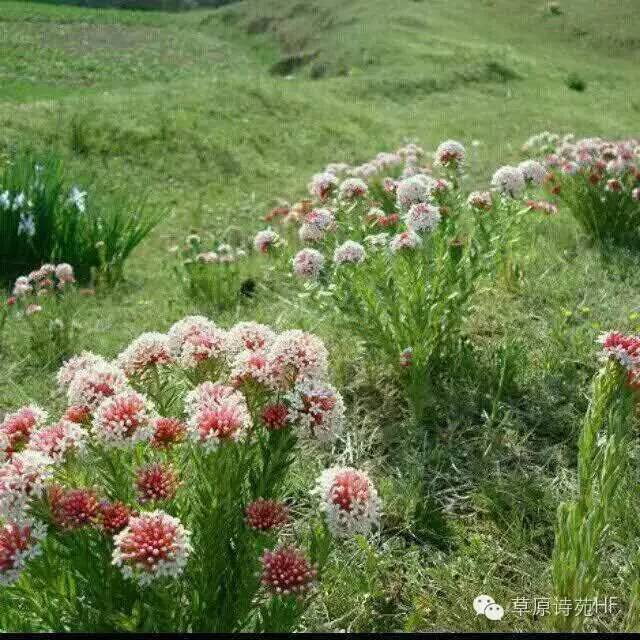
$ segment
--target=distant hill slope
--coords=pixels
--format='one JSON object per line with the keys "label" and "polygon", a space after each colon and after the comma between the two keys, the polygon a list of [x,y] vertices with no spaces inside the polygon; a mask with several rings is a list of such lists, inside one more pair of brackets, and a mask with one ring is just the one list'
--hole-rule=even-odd
{"label": "distant hill slope", "polygon": [[[268,33],[276,37],[285,55],[304,53],[312,55],[316,72],[321,68],[334,75],[356,70],[377,72],[390,67],[408,72],[431,66],[463,65],[479,58],[504,55],[499,47],[508,47],[529,57],[576,56],[578,65],[596,61],[603,55],[620,60],[640,60],[640,34],[638,30],[637,0],[617,0],[613,2],[594,2],[590,0],[566,0],[562,2],[534,2],[519,0],[245,0],[222,11],[226,22],[237,23],[250,34]],[[513,59],[505,60],[506,65],[518,63],[516,54]]]}

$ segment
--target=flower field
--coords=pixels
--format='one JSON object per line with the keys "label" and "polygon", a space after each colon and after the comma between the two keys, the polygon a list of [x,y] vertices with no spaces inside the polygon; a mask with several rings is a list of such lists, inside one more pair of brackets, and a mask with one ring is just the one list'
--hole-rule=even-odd
{"label": "flower field", "polygon": [[256,0],[143,7],[45,0],[0,5],[0,292],[0,632],[193,632],[640,631],[639,423],[640,409],[640,151],[637,35],[630,22],[633,0],[608,8],[581,0],[533,5],[522,0],[404,2]]}

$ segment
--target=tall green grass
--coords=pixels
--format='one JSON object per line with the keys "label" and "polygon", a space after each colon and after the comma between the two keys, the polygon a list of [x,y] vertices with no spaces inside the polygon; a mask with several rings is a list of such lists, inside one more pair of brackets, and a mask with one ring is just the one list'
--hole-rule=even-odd
{"label": "tall green grass", "polygon": [[125,262],[132,252],[162,219],[163,211],[149,211],[142,202],[133,207],[124,197],[106,198],[89,190],[85,191],[75,185],[60,159],[53,155],[38,158],[30,153],[19,153],[0,171],[0,279],[7,281],[38,267],[45,262],[65,262],[72,264],[79,279],[85,281],[98,277],[112,284],[123,278]]}

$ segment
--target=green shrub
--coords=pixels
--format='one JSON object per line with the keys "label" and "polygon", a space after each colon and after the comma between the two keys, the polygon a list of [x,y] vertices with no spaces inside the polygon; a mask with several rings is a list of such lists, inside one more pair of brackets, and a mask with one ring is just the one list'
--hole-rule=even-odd
{"label": "green shrub", "polygon": [[636,248],[640,247],[640,160],[633,141],[613,141],[598,139],[586,139],[562,144],[563,156],[553,155],[550,165],[554,171],[547,177],[547,186],[568,208],[589,237],[602,249],[612,244]]}
{"label": "green shrub", "polygon": [[579,92],[584,92],[587,86],[586,82],[578,73],[573,72],[568,75],[566,82],[568,88],[574,91]]}
{"label": "green shrub", "polygon": [[[626,373],[618,363],[610,362],[600,372],[594,381],[591,400],[578,441],[578,496],[573,500],[561,503],[558,508],[555,546],[552,558],[552,578],[557,599],[567,599],[574,602],[597,595],[601,566],[605,558],[605,545],[612,533],[612,527],[620,510],[625,483],[629,480],[631,444],[634,436],[631,428],[633,409],[632,395],[625,384]],[[568,616],[555,616],[555,625],[558,630],[578,630],[583,622],[572,610]]]}

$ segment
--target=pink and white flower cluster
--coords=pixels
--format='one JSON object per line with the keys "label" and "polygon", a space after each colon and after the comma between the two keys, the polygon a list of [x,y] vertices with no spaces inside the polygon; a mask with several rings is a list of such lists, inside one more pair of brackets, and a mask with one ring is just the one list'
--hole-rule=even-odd
{"label": "pink and white flower cluster", "polygon": [[183,527],[178,519],[160,510],[130,516],[127,526],[114,537],[113,564],[121,568],[123,575],[127,578],[135,580],[142,585],[146,585],[157,579],[164,577],[178,577],[184,569],[192,549],[190,541],[191,533]]}
{"label": "pink and white flower cluster", "polygon": [[324,471],[318,479],[314,492],[319,496],[327,524],[334,535],[338,537],[350,536],[356,533],[366,535],[374,528],[379,527],[380,515],[380,502],[377,491],[367,474],[362,471],[349,467],[332,467]]}
{"label": "pink and white flower cluster", "polygon": [[[64,363],[57,376],[60,391],[66,395],[69,406],[58,421],[48,425],[46,413],[32,404],[6,416],[0,428],[5,459],[0,469],[0,583],[13,583],[38,553],[45,527],[30,516],[37,512],[52,525],[51,529],[69,537],[88,527],[112,538],[112,561],[125,577],[145,586],[160,578],[180,577],[193,550],[191,536],[179,518],[161,510],[149,510],[165,503],[182,515],[179,492],[186,480],[181,467],[192,456],[209,456],[240,452],[239,447],[255,447],[255,453],[272,439],[294,446],[298,437],[329,442],[343,431],[345,409],[341,395],[329,382],[328,352],[319,337],[300,330],[278,331],[257,322],[240,322],[226,331],[204,316],[189,316],[175,323],[167,334],[145,333],[136,339],[112,362],[90,352],[83,352]],[[366,475],[352,468],[323,473],[323,507],[330,529],[338,536],[368,532],[377,521],[378,494]],[[318,571],[301,550],[287,545],[265,552],[262,558],[262,584],[271,595],[305,594],[315,583]],[[241,505],[250,536],[285,527],[291,519],[287,503],[273,498],[258,498]],[[102,455],[116,475],[131,474],[126,496],[112,496],[113,486],[63,486],[70,478],[67,465],[99,465]],[[169,403],[179,413],[182,399],[183,413],[178,417],[161,417],[150,398],[161,382],[168,384],[178,401]],[[202,363],[216,363],[210,367],[198,368]],[[174,446],[183,448],[174,457]]]}
{"label": "pink and white flower cluster", "polygon": [[74,270],[72,266],[66,263],[61,263],[57,265],[53,264],[46,264],[24,276],[20,276],[15,282],[13,289],[13,296],[20,298],[27,296],[31,294],[39,296],[45,295],[51,291],[64,289],[65,286],[75,282]]}
{"label": "pink and white flower cluster", "polygon": [[[592,188],[600,187],[610,193],[628,194],[635,200],[640,200],[640,180],[640,140],[634,138],[622,140],[609,140],[601,138],[586,138],[577,140],[570,134],[562,138],[556,136],[549,139],[549,143],[545,146],[545,170],[556,171],[565,176],[584,176]],[[529,142],[525,147],[529,148]]]}

